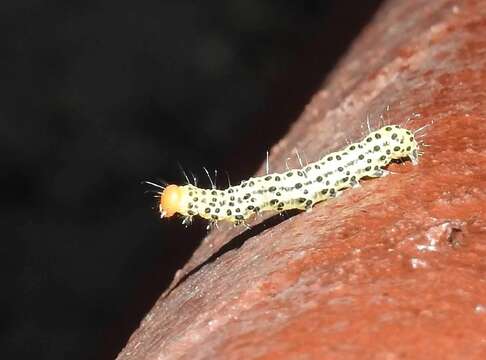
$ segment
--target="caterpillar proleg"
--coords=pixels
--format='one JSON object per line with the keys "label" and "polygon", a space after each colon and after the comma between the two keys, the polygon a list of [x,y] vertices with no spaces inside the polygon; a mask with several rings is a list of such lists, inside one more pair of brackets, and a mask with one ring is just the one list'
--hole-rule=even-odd
{"label": "caterpillar proleg", "polygon": [[185,217],[184,223],[189,223],[195,215],[214,222],[225,221],[237,224],[243,223],[254,214],[266,211],[275,211],[279,212],[292,209],[308,210],[316,203],[335,197],[346,188],[358,186],[362,177],[380,177],[389,173],[383,168],[393,160],[409,158],[415,166],[420,154],[417,140],[412,132],[398,125],[387,125],[369,134],[359,142],[348,145],[343,150],[331,153],[314,162],[297,169],[293,169],[280,173],[274,173],[248,179],[235,186],[230,186],[223,190],[215,189],[203,189],[191,184],[181,186],[169,185],[160,192],[159,210],[162,217],[170,217],[177,213]]}

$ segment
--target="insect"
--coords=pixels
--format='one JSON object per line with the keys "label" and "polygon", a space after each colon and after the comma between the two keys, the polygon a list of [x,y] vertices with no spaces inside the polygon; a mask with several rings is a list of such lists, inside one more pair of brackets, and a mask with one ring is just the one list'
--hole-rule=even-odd
{"label": "insect", "polygon": [[161,187],[159,209],[161,217],[171,217],[178,213],[184,217],[183,224],[189,224],[196,215],[212,222],[223,221],[244,225],[246,220],[258,213],[266,211],[275,211],[280,212],[292,209],[308,210],[316,203],[338,196],[343,189],[359,186],[359,180],[365,177],[381,177],[390,173],[383,168],[393,160],[408,159],[415,165],[422,154],[415,136],[423,127],[413,132],[398,125],[387,125],[371,133],[359,142],[348,145],[342,150],[328,154],[317,161],[296,169],[292,169],[282,173],[273,173],[248,179],[235,186],[230,186],[224,190],[216,189],[214,185],[211,189],[203,189],[191,184],[180,186],[172,184],[165,187]]}

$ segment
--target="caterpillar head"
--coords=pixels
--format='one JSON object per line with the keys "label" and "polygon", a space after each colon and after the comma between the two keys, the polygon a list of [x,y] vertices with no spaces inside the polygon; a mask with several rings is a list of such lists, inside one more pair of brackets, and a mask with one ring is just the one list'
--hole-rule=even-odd
{"label": "caterpillar head", "polygon": [[172,185],[168,185],[162,192],[160,197],[159,210],[162,217],[170,217],[177,213],[183,213],[186,192],[183,186]]}

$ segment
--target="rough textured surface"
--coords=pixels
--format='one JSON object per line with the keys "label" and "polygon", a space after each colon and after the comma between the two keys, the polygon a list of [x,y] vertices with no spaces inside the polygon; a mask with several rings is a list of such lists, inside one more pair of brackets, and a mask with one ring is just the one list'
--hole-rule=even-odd
{"label": "rough textured surface", "polygon": [[313,160],[325,152],[341,147],[347,139],[356,139],[366,132],[363,119],[369,116],[372,127],[390,122],[399,124],[409,118],[408,127],[414,129],[433,123],[425,132],[426,152],[419,165],[392,165],[389,169],[399,174],[365,182],[361,188],[348,190],[339,198],[317,205],[312,211],[281,219],[279,225],[266,220],[252,230],[222,229],[211,233],[143,321],[118,358],[123,359],[227,359],[312,358],[399,359],[403,358],[486,359],[486,39],[486,1],[399,0],[388,2],[354,45],[319,93],[315,96],[289,134],[272,150],[271,163],[276,171],[284,168],[285,160],[294,149],[305,150],[306,157]]}

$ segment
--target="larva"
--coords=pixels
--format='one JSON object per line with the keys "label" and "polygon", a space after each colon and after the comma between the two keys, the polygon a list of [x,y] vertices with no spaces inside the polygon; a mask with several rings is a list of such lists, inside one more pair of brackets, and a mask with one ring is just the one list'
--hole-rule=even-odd
{"label": "larva", "polygon": [[351,144],[344,149],[327,155],[315,162],[298,169],[289,170],[283,173],[274,173],[248,179],[235,186],[231,186],[224,190],[199,188],[190,184],[182,186],[168,185],[160,194],[159,210],[162,217],[170,217],[177,213],[185,217],[184,223],[190,223],[194,216],[199,216],[212,222],[223,221],[240,224],[256,213],[267,211],[281,211],[293,209],[309,210],[314,204],[337,196],[345,188],[358,186],[362,177],[381,177],[388,173],[383,168],[393,160],[409,158],[414,165],[418,163],[419,145],[413,133],[398,125],[388,125],[368,134],[361,142]]}

